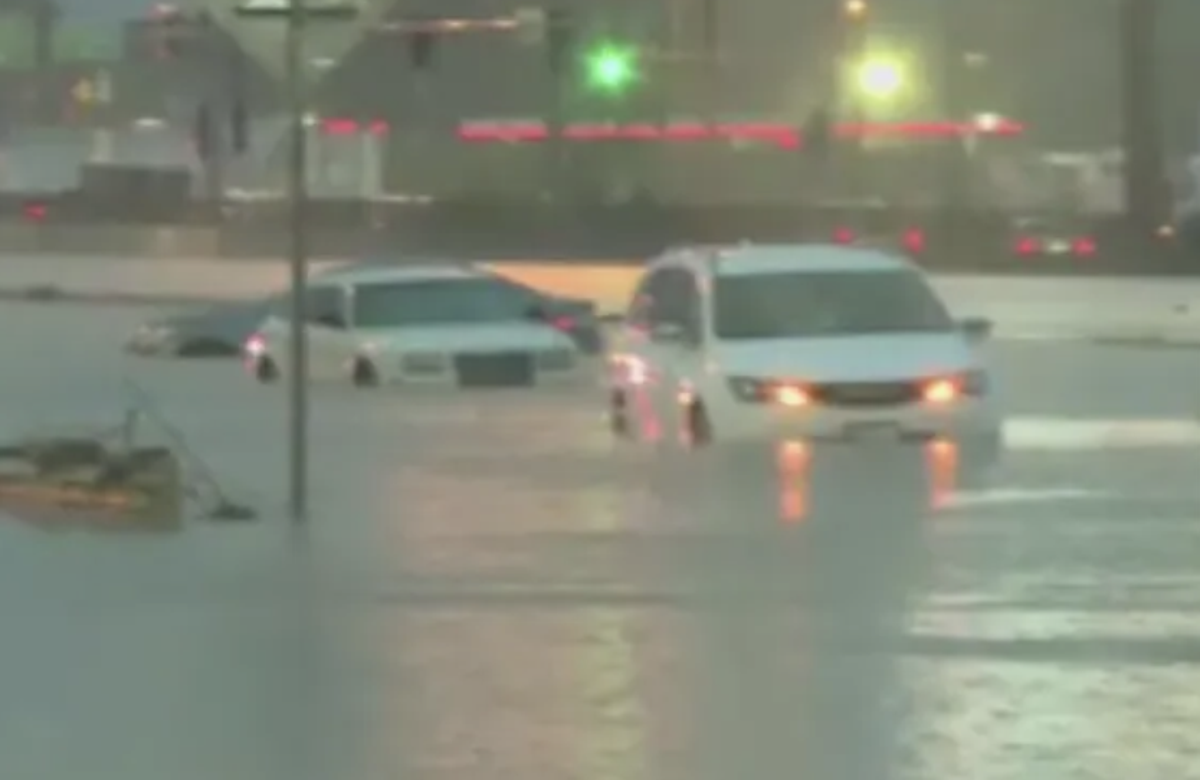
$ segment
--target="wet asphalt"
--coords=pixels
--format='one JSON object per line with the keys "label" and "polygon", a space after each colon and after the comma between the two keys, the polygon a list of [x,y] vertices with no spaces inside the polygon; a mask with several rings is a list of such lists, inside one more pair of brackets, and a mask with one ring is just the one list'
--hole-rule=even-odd
{"label": "wet asphalt", "polygon": [[[415,398],[329,387],[313,391],[313,515],[306,531],[293,532],[284,519],[286,418],[281,389],[255,387],[230,363],[175,364],[121,359],[115,347],[142,312],[9,306],[0,342],[5,400],[0,432],[12,434],[119,422],[128,378],[145,387],[231,494],[263,512],[259,523],[226,526],[198,521],[171,535],[59,532],[17,520],[0,525],[0,775],[7,780],[211,780],[378,780],[802,778],[818,780],[1192,777],[1196,774],[1200,709],[1191,686],[1200,657],[1200,447],[1149,443],[1112,449],[1025,446],[1011,453],[992,491],[953,495],[939,489],[924,451],[814,451],[767,496],[736,470],[688,469],[610,440],[596,389]],[[1072,418],[1111,425],[1134,419],[1191,420],[1200,408],[1200,352],[1128,350],[1055,342],[1001,342],[990,347],[1011,414],[1040,419]]]}

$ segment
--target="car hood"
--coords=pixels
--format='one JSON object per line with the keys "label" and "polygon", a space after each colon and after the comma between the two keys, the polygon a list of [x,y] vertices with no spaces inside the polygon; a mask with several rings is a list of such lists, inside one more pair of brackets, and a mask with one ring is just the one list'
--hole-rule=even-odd
{"label": "car hood", "polygon": [[763,339],[721,343],[717,357],[720,368],[726,375],[759,378],[794,378],[809,381],[880,381],[927,377],[982,368],[981,358],[962,336],[957,334],[897,334],[796,340]]}
{"label": "car hood", "polygon": [[363,340],[370,346],[392,350],[443,352],[493,352],[560,349],[572,348],[569,339],[549,326],[538,323],[492,323],[477,325],[438,325],[366,330],[361,331]]}

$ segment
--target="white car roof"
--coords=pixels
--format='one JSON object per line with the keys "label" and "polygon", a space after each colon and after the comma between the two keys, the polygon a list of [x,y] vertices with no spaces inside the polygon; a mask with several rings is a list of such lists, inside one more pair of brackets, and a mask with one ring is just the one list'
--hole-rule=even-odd
{"label": "white car roof", "polygon": [[340,267],[314,277],[313,282],[335,282],[340,284],[359,285],[406,283],[447,280],[464,280],[490,277],[487,271],[468,264],[442,263],[431,262],[427,263],[393,265],[353,265]]}
{"label": "white car roof", "polygon": [[885,251],[866,247],[812,244],[781,244],[777,245],[753,245],[731,246],[718,250],[712,271],[715,276],[740,276],[794,272],[807,273],[834,271],[864,272],[885,271],[920,271],[904,257]]}

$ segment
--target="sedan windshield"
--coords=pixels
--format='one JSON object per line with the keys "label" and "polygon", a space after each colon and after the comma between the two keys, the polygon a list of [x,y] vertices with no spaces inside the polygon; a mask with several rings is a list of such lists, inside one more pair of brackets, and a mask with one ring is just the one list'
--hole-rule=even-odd
{"label": "sedan windshield", "polygon": [[920,275],[907,270],[862,272],[844,271],[768,274],[722,277],[716,281],[714,293],[714,325],[717,338],[730,340],[805,337],[827,337],[916,332],[945,332],[953,329],[953,322],[945,308]]}
{"label": "sedan windshield", "polygon": [[474,324],[521,320],[529,316],[530,298],[512,286],[490,279],[458,279],[384,283],[360,285],[355,289],[354,306],[355,326],[362,328],[381,328],[460,324]]}

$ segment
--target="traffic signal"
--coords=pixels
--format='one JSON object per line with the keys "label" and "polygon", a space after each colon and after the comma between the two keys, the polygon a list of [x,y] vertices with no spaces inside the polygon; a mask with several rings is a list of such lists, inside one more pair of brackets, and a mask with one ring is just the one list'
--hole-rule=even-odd
{"label": "traffic signal", "polygon": [[410,63],[415,70],[424,70],[429,68],[433,61],[436,42],[434,33],[427,30],[417,30],[410,36],[409,45]]}
{"label": "traffic signal", "polygon": [[550,70],[556,74],[562,74],[567,70],[574,50],[575,34],[571,19],[566,12],[560,9],[549,9],[546,15],[546,51]]}
{"label": "traffic signal", "polygon": [[187,49],[195,42],[203,43],[214,30],[213,18],[210,12],[202,10],[196,13],[185,13],[171,6],[160,6],[155,8],[140,27],[148,33],[154,56],[161,60],[175,60],[189,53]]}
{"label": "traffic signal", "polygon": [[609,43],[603,43],[591,50],[585,58],[586,78],[588,86],[594,90],[614,95],[626,92],[641,79],[641,73],[638,50],[632,46]]}
{"label": "traffic signal", "polygon": [[182,43],[180,39],[179,22],[176,17],[169,17],[158,22],[154,33],[155,39],[155,52],[157,59],[166,60],[178,59],[182,54]]}

